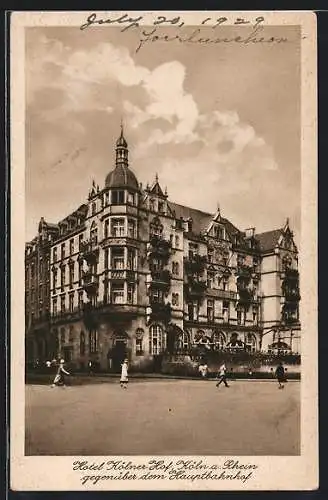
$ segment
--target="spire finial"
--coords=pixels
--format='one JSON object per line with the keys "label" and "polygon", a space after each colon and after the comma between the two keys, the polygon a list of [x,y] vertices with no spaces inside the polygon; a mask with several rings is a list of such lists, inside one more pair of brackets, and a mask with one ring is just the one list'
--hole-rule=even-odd
{"label": "spire finial", "polygon": [[155,182],[157,183],[159,179],[158,178],[158,173],[156,173],[155,176]]}

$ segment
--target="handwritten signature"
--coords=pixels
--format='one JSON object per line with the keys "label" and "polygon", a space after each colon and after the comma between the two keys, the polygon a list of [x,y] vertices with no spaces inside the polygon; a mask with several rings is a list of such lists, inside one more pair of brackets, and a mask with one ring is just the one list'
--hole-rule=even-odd
{"label": "handwritten signature", "polygon": [[[153,42],[170,42],[177,41],[181,43],[189,43],[207,45],[207,44],[230,43],[237,43],[245,45],[258,43],[277,44],[287,42],[287,38],[283,37],[265,37],[263,32],[264,28],[263,24],[265,20],[263,16],[258,16],[252,21],[239,17],[234,20],[233,25],[238,26],[250,26],[251,30],[248,34],[241,36],[241,35],[225,37],[217,35],[216,28],[224,25],[228,26],[228,18],[223,16],[218,18],[207,17],[202,20],[198,28],[191,33],[181,32],[174,35],[169,35],[158,31],[158,27],[169,26],[174,26],[179,29],[187,27],[181,16],[177,16],[170,18],[163,15],[158,16],[154,19],[152,28],[147,30],[140,28],[140,23],[143,19],[142,15],[134,17],[130,16],[126,13],[117,17],[102,19],[104,18],[98,18],[96,13],[92,13],[87,18],[86,22],[80,26],[80,30],[85,30],[96,25],[118,25],[122,26],[120,31],[123,32],[138,28],[141,32],[141,36],[136,51],[137,53],[146,43]],[[204,37],[201,30],[204,25],[213,29],[213,35],[209,36],[207,31]]]}

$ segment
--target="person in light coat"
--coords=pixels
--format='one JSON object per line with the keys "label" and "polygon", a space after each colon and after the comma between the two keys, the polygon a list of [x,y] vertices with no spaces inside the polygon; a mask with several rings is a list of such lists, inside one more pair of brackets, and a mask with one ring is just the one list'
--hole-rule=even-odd
{"label": "person in light coat", "polygon": [[219,368],[218,376],[219,380],[216,385],[216,387],[219,387],[222,382],[225,384],[225,387],[229,387],[228,383],[227,382],[227,377],[226,373],[227,371],[226,366],[224,361]]}
{"label": "person in light coat", "polygon": [[124,361],[121,366],[121,375],[120,382],[121,388],[127,389],[128,379],[128,359],[124,359]]}

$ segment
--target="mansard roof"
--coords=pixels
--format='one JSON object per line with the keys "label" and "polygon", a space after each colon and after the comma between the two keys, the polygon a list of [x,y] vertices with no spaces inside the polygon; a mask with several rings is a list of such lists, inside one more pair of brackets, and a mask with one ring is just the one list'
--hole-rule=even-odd
{"label": "mansard roof", "polygon": [[181,218],[186,219],[192,218],[192,232],[199,234],[207,229],[209,224],[213,218],[213,214],[211,214],[195,209],[181,205],[177,204],[178,203],[168,202],[171,209],[175,214],[176,220]]}
{"label": "mansard roof", "polygon": [[283,233],[283,229],[277,229],[273,230],[261,233],[255,235],[255,239],[259,242],[260,250],[263,251],[269,251],[274,249],[278,243],[280,238]]}

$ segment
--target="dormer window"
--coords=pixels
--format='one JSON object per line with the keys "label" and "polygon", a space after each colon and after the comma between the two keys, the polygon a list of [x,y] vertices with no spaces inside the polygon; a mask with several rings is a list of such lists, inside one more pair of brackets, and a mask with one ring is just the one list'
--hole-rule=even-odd
{"label": "dormer window", "polygon": [[151,211],[155,211],[155,201],[154,199],[150,199],[149,202],[149,210]]}
{"label": "dormer window", "polygon": [[92,203],[92,215],[95,215],[96,211],[96,203]]}

